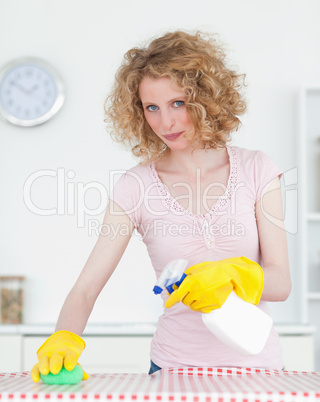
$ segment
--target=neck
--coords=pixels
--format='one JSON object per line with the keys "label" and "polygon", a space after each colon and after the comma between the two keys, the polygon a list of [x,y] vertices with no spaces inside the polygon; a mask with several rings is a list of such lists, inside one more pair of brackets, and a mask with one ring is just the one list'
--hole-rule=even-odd
{"label": "neck", "polygon": [[199,168],[203,174],[204,174],[226,162],[229,158],[226,148],[220,149],[197,149],[192,152],[191,150],[175,151],[170,151],[170,152],[167,158],[158,162],[157,163],[161,170],[171,171],[188,174],[192,177]]}

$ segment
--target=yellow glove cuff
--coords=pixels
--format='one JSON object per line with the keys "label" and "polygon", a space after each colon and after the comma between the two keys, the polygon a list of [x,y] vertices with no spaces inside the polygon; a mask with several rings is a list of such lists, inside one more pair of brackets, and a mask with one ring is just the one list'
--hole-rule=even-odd
{"label": "yellow glove cuff", "polygon": [[61,330],[56,332],[49,337],[41,346],[36,353],[38,354],[44,349],[48,350],[52,349],[52,352],[55,352],[57,345],[61,344],[62,350],[67,346],[77,354],[78,358],[86,346],[85,341],[81,337],[74,333],[65,330]]}

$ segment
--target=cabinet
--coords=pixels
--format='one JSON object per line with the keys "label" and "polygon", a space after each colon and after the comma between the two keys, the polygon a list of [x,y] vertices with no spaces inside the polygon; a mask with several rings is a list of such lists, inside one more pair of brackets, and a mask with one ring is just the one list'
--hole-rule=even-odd
{"label": "cabinet", "polygon": [[[129,373],[135,373],[148,372],[150,367],[150,350],[151,336],[82,336],[86,343],[86,348],[84,352],[80,357],[79,362],[88,373],[120,373],[124,372]],[[23,343],[23,361],[22,370],[30,370],[36,361],[35,352],[39,347],[47,338],[36,336],[25,336]]]}
{"label": "cabinet", "polygon": [[312,334],[308,335],[307,334],[303,335],[296,334],[294,335],[286,335],[280,336],[280,343],[282,350],[283,356],[284,370],[314,371],[315,364],[314,359],[314,337]]}
{"label": "cabinet", "polygon": [[[150,366],[150,346],[153,334],[137,334],[88,334],[83,336],[86,343],[86,348],[79,360],[88,373],[148,373]],[[29,371],[37,361],[36,352],[39,347],[47,338],[51,332],[46,335],[40,335],[45,332],[41,328],[41,333],[37,334],[37,328],[33,328],[33,333],[0,334],[0,372],[14,372]],[[283,352],[284,368],[287,370],[314,371],[314,342],[313,329],[309,326],[276,326]]]}
{"label": "cabinet", "polygon": [[[298,181],[300,207],[299,212],[299,235],[300,251],[301,287],[302,295],[301,302],[301,320],[303,324],[311,324],[318,328],[320,324],[320,317],[319,313],[320,305],[320,88],[312,87],[305,87],[300,90],[299,99],[299,114],[300,118],[299,127],[299,141],[298,145],[299,169],[299,176]],[[320,337],[318,331],[315,342],[316,346],[315,354],[317,362],[320,362]],[[320,363],[317,363],[315,370],[320,370]]]}
{"label": "cabinet", "polygon": [[0,336],[0,372],[13,372],[21,370],[22,350],[22,335],[2,334]]}

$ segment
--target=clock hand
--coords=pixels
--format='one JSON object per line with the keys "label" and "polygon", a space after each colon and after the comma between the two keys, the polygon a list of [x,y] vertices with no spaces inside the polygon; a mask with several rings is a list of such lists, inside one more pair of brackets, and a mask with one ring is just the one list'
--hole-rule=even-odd
{"label": "clock hand", "polygon": [[39,86],[38,84],[35,84],[31,89],[27,91],[29,93],[27,94],[31,94],[40,87]]}
{"label": "clock hand", "polygon": [[29,96],[31,95],[33,98],[39,101],[41,101],[41,98],[35,94],[32,93],[38,88],[38,85],[36,84],[29,90],[28,90],[19,84],[15,82],[13,82],[13,85],[17,87],[20,91]]}
{"label": "clock hand", "polygon": [[13,85],[17,87],[20,91],[26,94],[28,94],[28,90],[27,90],[22,86],[19,84],[15,82],[13,82]]}

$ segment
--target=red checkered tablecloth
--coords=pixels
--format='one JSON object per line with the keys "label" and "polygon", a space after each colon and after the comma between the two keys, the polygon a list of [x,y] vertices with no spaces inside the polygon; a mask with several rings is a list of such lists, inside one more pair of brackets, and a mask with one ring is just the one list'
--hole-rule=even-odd
{"label": "red checkered tablecloth", "polygon": [[80,401],[139,402],[239,402],[290,402],[311,401],[320,402],[320,373],[314,372],[278,371],[257,369],[235,368],[178,368],[176,369],[164,369],[151,375],[143,374],[92,374],[89,380],[76,385],[46,385],[42,383],[33,383],[29,372],[15,373],[0,373],[0,402],[17,401],[60,401],[70,402],[74,400]]}

